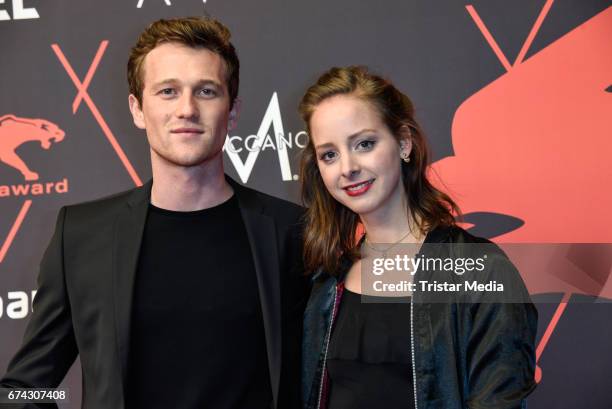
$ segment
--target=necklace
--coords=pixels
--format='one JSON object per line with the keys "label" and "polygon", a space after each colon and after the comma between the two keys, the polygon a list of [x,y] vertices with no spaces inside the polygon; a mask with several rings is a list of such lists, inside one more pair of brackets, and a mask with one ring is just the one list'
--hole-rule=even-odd
{"label": "necklace", "polygon": [[381,253],[383,258],[387,258],[387,252],[396,246],[409,235],[412,231],[410,228],[406,234],[405,234],[399,239],[390,245],[386,248],[381,250],[376,248],[369,242],[367,237],[367,233],[366,232],[365,237],[364,244],[371,249],[379,253]]}

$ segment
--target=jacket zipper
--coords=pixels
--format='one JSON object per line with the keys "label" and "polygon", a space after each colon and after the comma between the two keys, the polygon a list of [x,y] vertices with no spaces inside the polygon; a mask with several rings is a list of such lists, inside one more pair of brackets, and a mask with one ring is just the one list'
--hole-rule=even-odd
{"label": "jacket zipper", "polygon": [[322,370],[321,382],[320,384],[318,398],[316,408],[320,409],[321,401],[325,379],[326,381],[325,375],[326,361],[328,352],[328,348],[331,335],[331,331],[334,319],[337,301],[338,299],[338,288],[336,284],[334,287],[335,291],[334,296],[334,301],[330,318],[325,344],[323,361]]}
{"label": "jacket zipper", "polygon": [[410,320],[411,354],[412,365],[413,383],[414,399],[415,409],[418,409],[417,390],[417,384],[415,360],[414,327],[414,322],[413,313],[414,305],[413,301],[414,297],[414,293],[410,300]]}

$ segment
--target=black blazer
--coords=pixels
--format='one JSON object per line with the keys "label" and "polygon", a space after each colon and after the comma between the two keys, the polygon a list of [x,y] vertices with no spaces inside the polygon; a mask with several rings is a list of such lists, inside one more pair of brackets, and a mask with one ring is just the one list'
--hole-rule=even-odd
{"label": "black blazer", "polygon": [[[41,262],[38,280],[38,291],[33,304],[34,311],[27,327],[22,346],[10,363],[6,374],[0,382],[2,387],[57,387],[79,353],[83,375],[83,409],[120,409],[125,407],[126,386],[133,287],[141,241],[149,204],[152,181],[141,187],[92,202],[64,207],[60,210],[54,234]],[[307,297],[307,281],[304,277],[301,253],[301,218],[303,209],[296,205],[244,187],[228,178],[237,198],[250,243],[256,272],[262,311],[274,408],[298,408],[300,404],[299,385],[301,329],[302,315]]]}

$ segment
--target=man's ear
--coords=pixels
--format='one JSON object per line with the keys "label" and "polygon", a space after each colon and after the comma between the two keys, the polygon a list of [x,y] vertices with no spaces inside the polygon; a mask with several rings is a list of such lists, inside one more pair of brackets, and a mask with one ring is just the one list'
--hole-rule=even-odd
{"label": "man's ear", "polygon": [[236,128],[241,108],[242,101],[238,98],[237,97],[234,101],[233,106],[229,113],[228,122],[228,131],[232,130]]}
{"label": "man's ear", "polygon": [[132,94],[130,94],[128,99],[129,103],[129,107],[132,115],[134,124],[141,129],[146,129],[144,117],[140,104],[137,98]]}

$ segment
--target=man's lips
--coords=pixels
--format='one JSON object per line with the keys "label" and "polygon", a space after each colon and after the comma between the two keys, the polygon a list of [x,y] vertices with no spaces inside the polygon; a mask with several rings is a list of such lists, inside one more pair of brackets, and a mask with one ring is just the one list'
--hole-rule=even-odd
{"label": "man's lips", "polygon": [[371,179],[366,181],[357,183],[347,186],[343,187],[343,188],[349,196],[357,196],[363,194],[369,190],[375,180],[376,179]]}
{"label": "man's lips", "polygon": [[196,128],[190,128],[184,127],[186,128],[179,128],[173,129],[172,128],[171,133],[185,133],[200,134],[204,132],[202,129]]}

